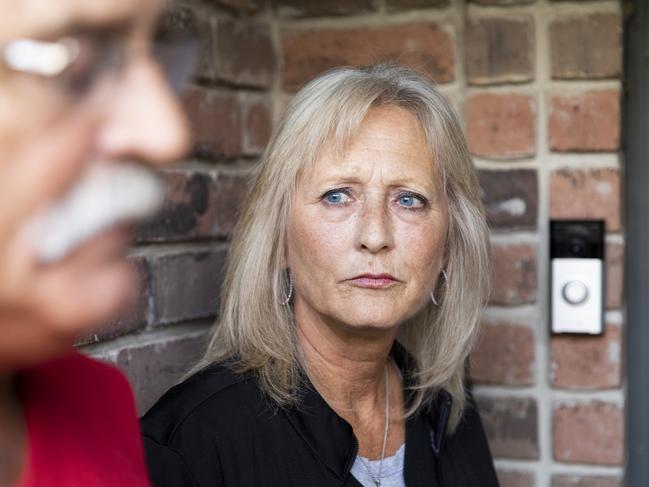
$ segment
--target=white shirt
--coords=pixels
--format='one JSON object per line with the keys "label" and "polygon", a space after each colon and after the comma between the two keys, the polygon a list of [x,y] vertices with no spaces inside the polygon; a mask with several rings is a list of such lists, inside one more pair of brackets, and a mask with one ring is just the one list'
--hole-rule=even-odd
{"label": "white shirt", "polygon": [[[380,479],[381,483],[381,487],[405,487],[404,477],[403,475],[405,455],[405,444],[404,442],[394,455],[383,459]],[[375,487],[374,480],[367,470],[369,469],[376,479],[379,472],[381,460],[370,460],[364,457],[357,456],[355,461],[351,469],[351,473],[362,486],[367,487]]]}

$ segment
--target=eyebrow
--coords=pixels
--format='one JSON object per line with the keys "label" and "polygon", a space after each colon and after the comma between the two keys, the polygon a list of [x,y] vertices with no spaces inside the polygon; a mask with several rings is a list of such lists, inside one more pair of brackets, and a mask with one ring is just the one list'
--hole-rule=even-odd
{"label": "eyebrow", "polygon": [[[396,178],[392,180],[389,180],[387,186],[391,188],[403,186],[407,187],[414,185],[432,194],[436,192],[436,190],[433,183],[426,182],[422,183],[419,179],[407,178]],[[315,183],[319,186],[325,186],[341,184],[362,184],[362,181],[358,177],[341,174],[335,174]]]}

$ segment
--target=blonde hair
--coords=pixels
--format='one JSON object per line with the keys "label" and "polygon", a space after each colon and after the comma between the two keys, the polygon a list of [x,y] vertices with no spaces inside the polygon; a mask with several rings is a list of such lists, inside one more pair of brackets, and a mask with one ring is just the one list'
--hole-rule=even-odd
{"label": "blonde hair", "polygon": [[423,128],[433,156],[433,163],[438,163],[447,202],[449,225],[445,251],[448,282],[441,281],[435,292],[439,307],[432,304],[400,326],[399,341],[414,358],[417,367],[413,399],[407,415],[429,402],[442,387],[454,398],[448,431],[455,429],[465,408],[464,367],[478,330],[479,316],[489,293],[489,240],[476,176],[460,125],[451,106],[429,81],[404,66],[382,64],[363,68],[338,68],[320,75],[305,86],[291,101],[254,174],[251,190],[233,234],[221,296],[220,314],[205,354],[196,369],[218,362],[229,361],[237,372],[254,372],[261,389],[280,406],[295,405],[299,400],[299,388],[303,373],[291,306],[282,305],[289,290],[285,271],[282,267],[288,215],[298,176],[312,165],[325,148],[342,150],[372,107],[398,106],[413,114]]}

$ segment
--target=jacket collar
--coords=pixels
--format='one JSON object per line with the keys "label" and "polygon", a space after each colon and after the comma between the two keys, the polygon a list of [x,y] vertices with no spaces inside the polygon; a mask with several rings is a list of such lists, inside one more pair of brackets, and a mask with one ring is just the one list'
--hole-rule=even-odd
{"label": "jacket collar", "polygon": [[[334,412],[305,376],[299,406],[283,409],[290,423],[312,452],[341,482],[348,476],[357,454],[358,444],[351,425]],[[444,390],[440,390],[431,404],[424,407],[408,420],[406,427],[406,474],[414,460],[414,452],[425,455],[426,450],[438,457],[441,450],[451,406],[451,396]],[[390,353],[403,374],[406,406],[411,403],[412,392],[407,388],[413,384],[414,361],[401,345],[395,342]],[[431,430],[423,438],[421,433],[425,431],[426,427]]]}

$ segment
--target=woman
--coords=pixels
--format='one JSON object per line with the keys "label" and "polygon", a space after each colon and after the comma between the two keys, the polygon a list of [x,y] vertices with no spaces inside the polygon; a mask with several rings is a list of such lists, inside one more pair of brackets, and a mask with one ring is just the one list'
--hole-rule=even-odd
{"label": "woman", "polygon": [[476,178],[460,127],[448,104],[429,82],[404,67],[381,65],[364,69],[343,68],[326,73],[305,86],[292,101],[259,166],[249,199],[234,234],[222,297],[221,314],[199,372],[167,393],[143,418],[145,445],[153,481],[158,486],[425,486],[494,486],[497,482],[480,420],[464,389],[464,364],[474,339],[488,287],[488,239]]}

